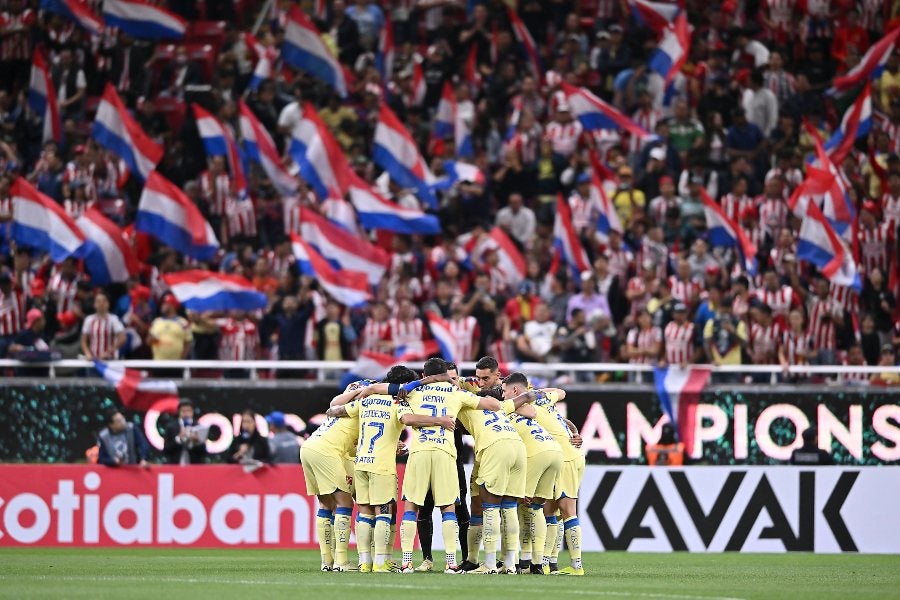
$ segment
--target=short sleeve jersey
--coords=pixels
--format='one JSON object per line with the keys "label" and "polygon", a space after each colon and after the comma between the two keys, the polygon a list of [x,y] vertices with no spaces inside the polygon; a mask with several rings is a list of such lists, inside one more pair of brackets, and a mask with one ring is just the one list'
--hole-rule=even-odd
{"label": "short sleeve jersey", "polygon": [[538,391],[534,404],[537,414],[535,419],[556,441],[562,449],[564,461],[570,461],[578,458],[580,452],[570,442],[570,432],[562,416],[555,410],[555,405],[559,398],[557,392],[550,392]]}
{"label": "short sleeve jersey", "polygon": [[358,415],[354,417],[346,418],[330,417],[318,427],[309,439],[303,443],[320,454],[342,458],[354,456],[359,427],[358,408],[358,401],[354,400],[346,405],[348,416],[352,411]]}
{"label": "short sleeve jersey", "polygon": [[349,417],[358,417],[359,426],[355,460],[355,469],[380,474],[391,475],[396,474],[396,446],[404,428],[401,419],[404,415],[413,413],[406,400],[396,400],[388,395],[372,395],[348,406],[347,413]]}
{"label": "short sleeve jersey", "polygon": [[536,419],[531,419],[515,413],[515,408],[512,400],[508,400],[503,403],[503,408],[526,447],[526,453],[527,457],[531,457],[545,451],[561,451],[560,446],[550,433],[539,424]]}
{"label": "short sleeve jersey", "polygon": [[[417,388],[407,396],[407,400],[413,413],[418,415],[458,417],[461,411],[477,409],[480,401],[479,397],[471,393],[459,389],[448,383],[436,383]],[[410,454],[421,451],[442,450],[456,459],[456,450],[453,432],[441,427],[417,428],[417,435],[413,436],[410,446]]]}
{"label": "short sleeve jersey", "polygon": [[520,440],[519,434],[507,416],[501,411],[479,410],[469,410],[461,412],[458,416],[463,425],[474,437],[476,453],[489,447],[496,442],[505,439]]}

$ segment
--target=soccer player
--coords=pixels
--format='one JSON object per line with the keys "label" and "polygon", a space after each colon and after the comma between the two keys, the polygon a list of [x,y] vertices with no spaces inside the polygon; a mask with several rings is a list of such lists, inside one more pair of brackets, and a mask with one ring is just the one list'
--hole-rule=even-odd
{"label": "soccer player", "polygon": [[[330,407],[326,414],[330,417],[346,417],[358,419],[359,434],[355,457],[354,478],[359,515],[357,535],[361,571],[390,572],[397,569],[390,560],[392,542],[391,531],[391,513],[397,499],[396,448],[404,427],[444,427],[452,431],[455,427],[455,419],[448,417],[414,415],[406,400],[395,399],[391,394],[370,394],[375,385],[361,391],[359,399],[346,405]],[[412,389],[419,384],[413,371],[407,367],[397,366],[390,370],[383,383],[396,385],[414,382],[405,391]],[[369,553],[373,534],[375,546],[374,566]],[[371,526],[374,521],[374,532]]]}
{"label": "soccer player", "polygon": [[[353,502],[352,491],[352,471],[347,468],[347,458],[354,455],[358,431],[358,418],[344,419],[329,417],[301,447],[300,456],[308,494],[317,496],[320,504],[317,514],[316,523],[322,561],[321,571],[343,571],[350,570],[347,558],[347,551]],[[362,380],[348,385],[341,397],[353,398],[361,387],[373,382]]]}
{"label": "soccer player", "polygon": [[[567,575],[584,575],[581,557],[581,530],[577,516],[577,501],[579,490],[585,467],[585,458],[572,442],[578,438],[574,438],[568,422],[555,410],[555,404],[565,398],[565,391],[559,389],[547,388],[538,391],[534,406],[536,410],[535,420],[556,440],[563,452],[563,463],[554,488],[554,496],[552,501],[545,504],[544,510],[547,526],[547,533],[543,559],[546,573],[557,573]],[[553,550],[559,547],[557,510],[561,511],[565,538],[569,549],[571,566],[559,571],[551,555]]]}
{"label": "soccer player", "polygon": [[[412,573],[413,546],[416,534],[417,513],[424,503],[428,490],[433,492],[435,505],[442,511],[442,531],[446,554],[445,573],[461,573],[455,561],[458,529],[454,507],[458,494],[455,462],[456,450],[451,430],[444,427],[419,429],[419,434],[412,439],[403,487],[403,495],[405,502],[403,518],[401,523],[402,573]],[[407,399],[414,414],[451,417],[455,419],[463,410],[499,410],[500,402],[493,398],[481,397],[459,389],[449,383],[437,383],[421,387],[408,394]],[[424,375],[447,373],[447,366],[444,360],[433,358],[425,362]]]}
{"label": "soccer player", "polygon": [[544,504],[555,499],[554,486],[562,468],[563,452],[558,441],[536,421],[537,409],[527,402],[528,381],[523,373],[511,373],[503,384],[503,409],[510,417],[526,448],[527,466],[525,489],[526,504],[520,505],[520,527],[522,543],[522,552],[519,571],[543,575],[542,563],[547,535],[547,525],[544,515]]}
{"label": "soccer player", "polygon": [[460,421],[475,439],[477,473],[473,477],[473,489],[476,485],[483,512],[483,525],[485,553],[485,564],[469,572],[475,574],[497,574],[497,548],[502,530],[505,552],[503,572],[515,574],[519,544],[518,500],[525,497],[526,450],[517,430],[503,412],[491,410],[465,411],[459,414]]}

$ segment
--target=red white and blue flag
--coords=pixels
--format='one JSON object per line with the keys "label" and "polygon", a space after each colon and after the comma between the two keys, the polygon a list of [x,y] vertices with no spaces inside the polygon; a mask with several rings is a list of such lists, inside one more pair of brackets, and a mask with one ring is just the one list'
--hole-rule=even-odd
{"label": "red white and blue flag", "polygon": [[125,164],[131,173],[135,174],[144,181],[155,168],[163,154],[163,147],[151,140],[129,113],[112,85],[108,82],[98,107],[92,130],[92,136],[100,145],[116,154]]}
{"label": "red white and blue flag", "polygon": [[427,214],[419,210],[404,208],[384,198],[363,180],[351,172],[351,180],[349,192],[351,202],[356,210],[360,224],[367,229],[381,229],[406,234],[412,234],[435,235],[441,232],[440,222],[436,216]]}
{"label": "red white and blue flag", "polygon": [[181,253],[199,260],[207,260],[215,254],[219,246],[215,234],[195,203],[190,200],[180,189],[154,170],[148,177],[141,195],[135,222],[136,230],[149,234]]}
{"label": "red white and blue flag", "polygon": [[123,231],[114,223],[107,218],[95,207],[91,207],[76,220],[77,225],[90,243],[84,255],[84,262],[94,284],[104,286],[113,283],[122,283],[139,274],[141,266]]}
{"label": "red white and blue flag", "polygon": [[343,197],[349,186],[348,172],[350,168],[344,153],[328,128],[321,119],[312,103],[306,103],[303,110],[303,116],[292,133],[289,153],[298,165],[302,176],[323,200],[329,197]]}
{"label": "red white and blue flag", "polygon": [[802,220],[797,245],[797,258],[813,265],[833,284],[861,291],[861,281],[850,249],[838,236],[818,206],[811,201],[806,208],[806,213]]}
{"label": "red white and blue flag", "polygon": [[478,58],[478,48],[477,44],[472,44],[464,64],[463,73],[464,80],[474,89],[480,89],[482,85],[482,77],[478,67],[477,56]]}
{"label": "red white and blue flag", "polygon": [[573,114],[581,123],[586,131],[590,131],[598,129],[624,130],[639,138],[651,139],[655,136],[630,119],[625,115],[596,96],[586,89],[573,86],[563,81],[561,87],[566,96]]}
{"label": "red white and blue flag", "polygon": [[298,180],[285,169],[273,140],[270,135],[243,100],[238,102],[239,110],[239,126],[245,152],[250,159],[259,164],[277,191],[284,196],[290,196],[296,193],[299,184]]}
{"label": "red white and blue flag", "polygon": [[265,80],[273,78],[274,64],[277,59],[278,53],[277,49],[273,47],[268,47],[259,42],[252,33],[246,32],[244,36],[246,46],[253,51],[257,59],[248,87],[252,91],[256,91],[261,83]]}
{"label": "red white and blue flag", "polygon": [[367,274],[363,272],[347,270],[337,270],[308,243],[296,234],[291,234],[293,252],[301,273],[314,278],[321,287],[338,302],[346,306],[357,306],[367,302],[371,299],[370,288]]}
{"label": "red white and blue flag", "polygon": [[511,6],[507,5],[507,11],[509,20],[516,38],[522,46],[525,52],[531,72],[537,82],[540,83],[544,80],[542,76],[543,71],[537,47],[533,38],[524,23],[518,15],[515,9]]}
{"label": "red white and blue flag", "polygon": [[424,76],[424,71],[420,62],[416,60],[412,60],[412,92],[411,105],[419,107],[424,103],[427,92],[427,83]]}
{"label": "red white and blue flag", "polygon": [[347,96],[347,78],[343,68],[324,41],[315,26],[303,12],[295,5],[289,13],[281,51],[283,60],[287,63],[306,72],[331,86],[342,98]]}
{"label": "red white and blue flag", "polygon": [[608,241],[610,231],[616,231],[623,234],[623,228],[617,212],[606,192],[604,176],[609,171],[602,164],[595,150],[592,149],[589,154],[592,168],[591,172],[590,193],[590,199],[592,204],[598,207],[597,236],[600,241],[604,243]]}
{"label": "red white and blue flag", "polygon": [[175,297],[186,309],[199,312],[240,310],[238,311],[252,311],[267,308],[267,296],[260,292],[244,277],[202,270],[188,270],[162,275],[163,282],[168,286]]}
{"label": "red white and blue flag", "polygon": [[684,445],[685,451],[695,455],[695,432],[698,426],[696,419],[696,408],[699,403],[701,393],[710,380],[711,372],[708,368],[691,366],[686,369],[673,365],[663,367],[654,367],[654,381],[657,394],[664,412],[678,432],[679,439]]}
{"label": "red white and blue flag", "polygon": [[714,247],[733,247],[741,256],[744,267],[750,274],[755,274],[757,269],[756,255],[758,250],[742,229],[727,216],[721,207],[708,194],[705,189],[701,189],[700,193],[704,206],[705,216],[710,245]]}
{"label": "red white and blue flag", "polygon": [[60,262],[71,256],[80,259],[87,250],[86,237],[71,217],[63,210],[62,206],[51,198],[41,193],[23,178],[19,176],[13,183],[9,191],[13,211],[11,235],[18,245],[39,249],[48,253],[53,262]]}
{"label": "red white and blue flag", "polygon": [[386,13],[384,23],[379,35],[377,52],[375,57],[376,67],[381,75],[383,83],[390,81],[393,75],[393,69],[395,58],[393,28],[390,18]]}
{"label": "red white and blue flag", "polygon": [[63,136],[62,123],[58,105],[56,91],[46,62],[40,50],[35,50],[33,58],[28,96],[28,104],[36,114],[41,116],[43,124],[42,142],[53,141],[60,144]]}
{"label": "red white and blue flag", "polygon": [[562,195],[558,193],[556,205],[556,214],[554,226],[554,245],[560,252],[562,257],[569,266],[579,274],[590,269],[588,258],[572,223],[572,217],[569,205]]}
{"label": "red white and blue flag", "polygon": [[319,253],[336,269],[362,272],[367,274],[369,283],[376,286],[390,266],[391,259],[387,252],[309,209],[302,209],[300,215],[300,233],[304,240],[316,248]]}
{"label": "red white and blue flag", "polygon": [[456,96],[450,81],[445,81],[442,89],[442,93],[434,116],[433,131],[434,138],[442,140],[447,138],[453,135],[456,115]]}
{"label": "red white and blue flag", "polygon": [[660,33],[675,22],[677,17],[682,15],[681,7],[679,4],[664,2],[657,2],[646,0],[627,0],[632,13],[637,21],[645,25],[656,33]]}
{"label": "red white and blue flag", "polygon": [[140,411],[156,410],[162,413],[176,413],[179,401],[179,394],[176,384],[170,380],[162,380],[146,379],[140,371],[109,365],[102,361],[94,360],[94,366],[104,379],[114,386],[119,397],[125,407],[131,410]]}
{"label": "red white and blue flag", "polygon": [[379,118],[375,131],[373,158],[375,162],[388,172],[391,178],[402,187],[414,190],[418,198],[433,208],[437,208],[437,200],[430,186],[434,183],[434,177],[420,153],[415,142],[406,127],[386,104],[381,104]]}
{"label": "red white and blue flag", "polygon": [[855,101],[845,112],[838,128],[824,144],[824,149],[834,163],[840,165],[849,153],[857,139],[868,135],[872,124],[872,109],[871,82],[867,81],[862,91]]}
{"label": "red white and blue flag", "polygon": [[852,239],[852,226],[856,216],[856,211],[849,193],[849,187],[838,167],[832,162],[818,138],[814,138],[816,149],[816,160],[807,167],[806,177],[794,191],[788,201],[788,206],[795,215],[804,219],[808,213],[810,204],[816,204],[836,232],[847,239]]}
{"label": "red white and blue flag", "polygon": [[444,160],[443,167],[446,175],[435,180],[431,187],[437,190],[445,190],[450,188],[458,182],[465,182],[485,185],[487,181],[485,174],[475,165],[465,162],[449,160]]}
{"label": "red white and blue flag", "polygon": [[889,58],[893,53],[900,35],[900,25],[886,34],[877,42],[870,47],[858,64],[843,75],[834,78],[831,86],[826,93],[831,94],[843,94],[855,88],[864,82],[880,76]]}
{"label": "red white and blue flag", "polygon": [[527,267],[526,262],[522,254],[507,234],[502,228],[496,226],[490,231],[491,247],[497,254],[499,267],[507,277],[512,286],[517,286],[521,281],[525,279],[527,272]]}
{"label": "red white and blue flag", "polygon": [[673,24],[667,25],[663,32],[662,37],[648,64],[650,70],[654,71],[664,78],[667,85],[678,72],[689,56],[690,48],[690,33],[686,15],[682,13],[678,16]]}
{"label": "red white and blue flag", "polygon": [[103,0],[103,13],[107,26],[115,27],[135,38],[142,39],[180,39],[184,37],[187,27],[187,22],[179,16],[165,9],[142,0]]}
{"label": "red white and blue flag", "polygon": [[93,35],[101,35],[105,26],[102,18],[95,14],[88,4],[86,0],[41,0],[40,4],[40,8],[45,11],[58,14],[75,23]]}
{"label": "red white and blue flag", "polygon": [[431,333],[438,345],[441,354],[444,360],[455,362],[459,362],[462,357],[457,355],[457,346],[455,337],[447,321],[437,314],[431,311],[427,311],[426,316]]}
{"label": "red white and blue flag", "polygon": [[213,115],[196,103],[191,104],[199,133],[208,157],[217,156],[226,156],[234,189],[240,198],[247,198],[247,181],[244,173],[243,160],[233,135],[230,130]]}

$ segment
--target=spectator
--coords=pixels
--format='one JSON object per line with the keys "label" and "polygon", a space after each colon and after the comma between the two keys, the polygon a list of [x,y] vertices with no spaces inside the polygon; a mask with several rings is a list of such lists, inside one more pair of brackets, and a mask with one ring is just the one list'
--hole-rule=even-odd
{"label": "spectator", "polygon": [[811,427],[802,432],[802,438],[803,442],[802,446],[793,450],[789,462],[793,465],[813,466],[818,465],[834,465],[834,460],[828,451],[821,449],[817,446],[817,430]]}
{"label": "spectator", "polygon": [[546,304],[539,304],[535,310],[535,319],[525,323],[522,334],[516,339],[516,348],[522,360],[538,362],[550,362],[553,352],[556,348],[556,336],[558,325],[550,319],[550,312]]}
{"label": "spectator", "polygon": [[84,71],[74,63],[74,58],[71,49],[63,49],[59,54],[57,64],[52,68],[51,77],[57,92],[57,100],[61,118],[65,120],[80,121],[84,116],[84,105],[86,97],[87,82]]}
{"label": "spectator", "polygon": [[160,309],[160,316],[153,321],[149,330],[149,338],[154,360],[183,360],[189,355],[192,341],[193,340],[190,326],[187,320],[177,314],[178,302],[172,294],[168,294],[163,299]]}
{"label": "spectator", "polygon": [[645,448],[648,466],[682,466],[684,463],[684,444],[676,439],[674,426],[670,423],[666,423],[662,425],[659,441],[654,444],[648,443]]}
{"label": "spectator", "polygon": [[[862,347],[858,344],[852,344],[848,350],[845,357],[842,362],[842,366],[859,367],[866,366],[866,362],[862,351]],[[844,371],[840,373],[838,381],[845,385],[868,385],[870,380],[870,376],[864,373],[853,373]]]}
{"label": "spectator", "polygon": [[861,299],[862,309],[873,316],[875,323],[875,327],[884,343],[889,342],[893,325],[893,315],[897,306],[894,295],[887,287],[883,273],[880,268],[874,268],[866,280]]}
{"label": "spectator", "polygon": [[[746,323],[736,318],[731,312],[733,301],[731,297],[727,296],[721,300],[714,316],[706,322],[703,330],[704,348],[708,358],[714,365],[742,365],[742,352],[748,341],[748,337]],[[724,380],[734,380],[730,373],[725,375]]]}
{"label": "spectator", "polygon": [[572,296],[568,301],[567,310],[567,320],[571,319],[572,313],[575,309],[581,309],[585,315],[592,314],[598,310],[603,314],[610,315],[610,307],[605,297],[597,294],[597,283],[591,271],[584,271],[581,275],[581,292]]}
{"label": "spectator", "polygon": [[663,338],[665,350],[665,364],[680,366],[684,368],[696,361],[697,355],[695,344],[694,324],[687,320],[688,307],[685,303],[678,301],[673,308],[673,320],[665,325]]}
{"label": "spectator", "polygon": [[108,466],[137,465],[148,467],[149,446],[140,429],[126,420],[122,413],[117,409],[110,409],[106,415],[107,426],[99,432],[98,437],[99,454],[98,463]]}
{"label": "spectator", "polygon": [[636,326],[629,330],[624,351],[624,355],[631,364],[639,364],[652,365],[657,363],[661,354],[663,338],[661,330],[657,327],[653,326],[652,317],[649,311],[642,308],[638,313]]}
{"label": "spectator", "polygon": [[246,409],[241,414],[241,420],[240,431],[234,438],[230,447],[226,452],[226,460],[230,463],[249,464],[270,462],[271,458],[269,440],[261,435],[256,426],[256,415],[251,409]]}
{"label": "spectator", "polygon": [[799,309],[792,309],[788,318],[788,329],[783,332],[778,351],[779,362],[786,371],[789,366],[809,364],[809,358],[815,354],[811,339],[805,327],[803,312]]}
{"label": "spectator", "polygon": [[168,463],[182,465],[205,463],[207,459],[206,438],[208,429],[195,423],[195,411],[194,404],[189,399],[183,398],[179,401],[177,420],[170,422],[165,429],[163,452]]}
{"label": "spectator", "polygon": [[[351,358],[351,345],[356,339],[356,334],[350,324],[349,313],[341,314],[341,307],[337,302],[331,301],[326,304],[325,311],[325,317],[316,324],[316,348],[318,359],[333,361],[347,360]],[[420,324],[418,341],[421,345],[422,338],[421,321],[416,319]],[[404,314],[408,314],[408,307]]]}
{"label": "spectator", "polygon": [[82,330],[81,347],[83,355],[89,360],[109,360],[117,358],[119,349],[124,345],[125,341],[124,327],[118,317],[109,312],[110,305],[109,300],[104,292],[95,293],[94,304],[95,313],[87,316],[84,322]]}
{"label": "spectator", "polygon": [[0,356],[5,357],[9,346],[22,327],[25,310],[25,297],[20,291],[14,289],[12,277],[8,271],[1,271],[0,276]]}
{"label": "spectator", "polygon": [[759,70],[754,70],[750,75],[748,88],[744,91],[742,99],[742,106],[749,122],[759,128],[763,135],[768,138],[778,123],[778,100],[771,89],[764,87],[764,74]]}
{"label": "spectator", "polygon": [[299,440],[297,434],[288,428],[284,413],[280,411],[273,411],[265,418],[270,428],[271,434],[268,440],[269,452],[272,464],[299,464]]}
{"label": "spectator", "polygon": [[533,238],[536,227],[536,218],[534,212],[523,204],[522,193],[513,193],[509,195],[507,206],[499,210],[495,220],[495,224],[505,230],[521,248],[526,249]]}

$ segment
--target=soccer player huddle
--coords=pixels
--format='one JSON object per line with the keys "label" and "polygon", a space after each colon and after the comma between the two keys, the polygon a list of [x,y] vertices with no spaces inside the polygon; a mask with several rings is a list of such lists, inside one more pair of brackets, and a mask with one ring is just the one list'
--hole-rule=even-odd
{"label": "soccer player huddle", "polygon": [[[477,362],[475,378],[459,378],[456,365],[434,357],[425,362],[423,378],[407,367],[394,366],[382,382],[364,380],[353,383],[333,399],[325,421],[300,449],[308,494],[317,496],[320,506],[316,519],[323,571],[400,572],[431,571],[432,511],[439,507],[446,558],[444,573],[583,575],[577,501],[585,464],[577,428],[556,411],[556,403],[566,398],[561,389],[532,389],[525,375],[515,372],[501,380],[497,360],[486,356]],[[463,427],[474,439],[475,460],[470,480],[467,484],[461,461]],[[355,527],[359,566],[350,563],[348,552],[354,501],[359,508]],[[402,490],[398,496],[397,456],[409,452]],[[413,546],[418,531],[425,560],[413,568]],[[565,537],[571,565],[560,569],[556,563]],[[394,563],[394,542],[399,517],[402,560]],[[413,428],[408,449],[400,440],[406,426]],[[466,490],[471,492],[471,514],[466,505]],[[466,559],[457,565],[458,549]],[[484,562],[479,561],[483,544]]]}

